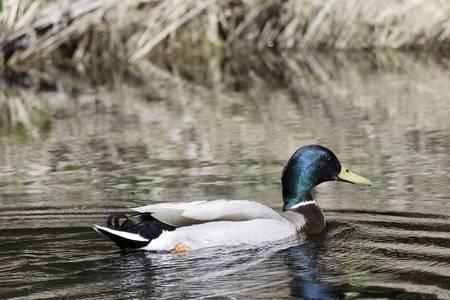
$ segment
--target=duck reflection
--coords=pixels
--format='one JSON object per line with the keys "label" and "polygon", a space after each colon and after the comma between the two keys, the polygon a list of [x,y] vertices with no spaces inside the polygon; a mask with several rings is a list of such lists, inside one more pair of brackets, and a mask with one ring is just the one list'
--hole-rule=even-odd
{"label": "duck reflection", "polygon": [[320,281],[320,272],[316,262],[317,246],[314,241],[309,241],[301,245],[292,247],[286,250],[287,254],[287,264],[291,270],[292,280],[290,283],[291,291],[291,296],[298,298],[309,299],[336,299],[336,297],[332,295],[328,286],[324,283]]}
{"label": "duck reflection", "polygon": [[309,241],[296,240],[256,249],[252,248],[208,249],[193,252],[183,255],[177,255],[154,253],[136,253],[118,257],[113,271],[118,277],[114,286],[115,293],[123,296],[168,299],[181,298],[186,299],[209,298],[232,298],[245,299],[257,297],[277,299],[283,298],[306,299],[336,299],[326,284],[320,280],[321,276],[316,258],[319,247],[315,241]]}

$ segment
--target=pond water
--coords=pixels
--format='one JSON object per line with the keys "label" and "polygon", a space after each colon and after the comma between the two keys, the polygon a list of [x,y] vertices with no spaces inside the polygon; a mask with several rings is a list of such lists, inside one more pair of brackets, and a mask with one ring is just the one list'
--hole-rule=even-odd
{"label": "pond water", "polygon": [[[450,123],[449,60],[408,55],[387,55],[377,53],[367,56],[325,56],[305,54],[253,55],[242,59],[229,57],[204,63],[194,60],[179,67],[161,62],[159,66],[144,64],[138,69],[99,80],[94,73],[84,76],[56,74],[54,80],[26,78],[17,83],[1,79],[0,105],[0,298],[5,299],[179,299],[184,298],[247,299],[450,299]],[[182,255],[154,253],[120,253],[111,242],[91,229],[91,224],[103,224],[110,213],[127,212],[130,207],[165,201],[185,201],[222,198],[255,200],[277,209],[281,209],[280,175],[283,165],[298,146],[317,142],[332,149],[345,164],[375,183],[369,188],[334,182],[322,184],[316,190],[315,196],[328,220],[327,233],[312,239],[286,241],[258,248],[234,248],[206,249]]]}

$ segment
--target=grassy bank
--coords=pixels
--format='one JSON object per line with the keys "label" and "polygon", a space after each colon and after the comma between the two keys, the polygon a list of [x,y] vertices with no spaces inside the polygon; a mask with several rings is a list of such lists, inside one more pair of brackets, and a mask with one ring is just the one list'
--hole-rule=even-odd
{"label": "grassy bank", "polygon": [[240,47],[261,49],[270,48],[279,51],[289,49],[352,50],[393,49],[448,52],[450,48],[450,2],[445,0],[328,0],[248,1],[228,0],[224,1],[204,0],[132,0],[128,1],[112,0],[39,1],[21,0],[1,1],[0,26],[4,59],[12,66],[28,65],[37,62],[58,64],[68,64],[79,68],[114,62],[134,63],[157,56],[180,52],[192,56],[210,57],[222,49],[233,50]]}

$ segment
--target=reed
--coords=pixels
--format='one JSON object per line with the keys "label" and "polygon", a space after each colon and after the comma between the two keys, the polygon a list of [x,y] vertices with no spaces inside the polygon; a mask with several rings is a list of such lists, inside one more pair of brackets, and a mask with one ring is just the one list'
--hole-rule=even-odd
{"label": "reed", "polygon": [[12,133],[16,135],[24,137],[27,136],[36,137],[44,135],[51,129],[51,119],[46,105],[41,101],[36,101],[36,97],[33,92],[8,89],[4,89],[0,91],[0,136],[6,136]]}
{"label": "reed", "polygon": [[252,0],[131,0],[127,1],[113,0],[36,1],[24,0],[2,0],[1,4],[0,27],[3,37],[0,41],[7,62],[11,65],[22,65],[37,61],[68,64],[81,68],[88,66],[120,61],[127,64],[150,58],[157,53],[164,55],[176,51],[190,52],[194,56],[208,57],[217,53],[216,49],[234,50],[241,47],[261,49],[272,48],[279,51],[287,49],[311,49],[348,51],[381,49],[430,50],[447,52],[450,48],[450,2],[446,0],[287,0]]}
{"label": "reed", "polygon": [[44,1],[40,0],[32,1],[34,0],[2,0],[0,3],[0,32],[6,32],[19,29],[24,27],[30,25],[33,20],[37,15]]}

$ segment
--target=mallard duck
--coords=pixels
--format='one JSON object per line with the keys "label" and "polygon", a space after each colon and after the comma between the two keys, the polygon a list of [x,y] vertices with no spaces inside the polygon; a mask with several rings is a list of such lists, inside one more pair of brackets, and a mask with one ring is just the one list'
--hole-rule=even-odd
{"label": "mallard duck", "polygon": [[133,208],[138,222],[131,221],[131,217],[123,215],[112,215],[108,217],[107,226],[94,225],[95,230],[107,236],[122,249],[136,249],[152,251],[170,251],[178,253],[207,247],[241,245],[256,245],[266,242],[281,240],[301,233],[309,235],[321,233],[327,225],[323,214],[317,203],[313,198],[311,192],[316,185],[328,181],[341,181],[361,185],[371,185],[371,181],[352,172],[342,165],[334,153],[325,147],[318,145],[308,145],[300,148],[292,155],[283,170],[281,178],[282,188],[283,207],[282,212],[278,212],[260,203],[246,200],[220,200],[154,204]]}

